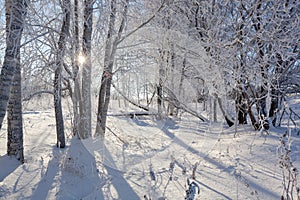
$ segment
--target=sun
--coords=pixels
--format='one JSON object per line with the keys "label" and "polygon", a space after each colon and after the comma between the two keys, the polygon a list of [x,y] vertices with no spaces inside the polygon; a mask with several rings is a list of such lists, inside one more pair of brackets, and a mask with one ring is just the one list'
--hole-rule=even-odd
{"label": "sun", "polygon": [[85,55],[84,57],[81,53],[78,57],[78,61],[80,65],[81,63],[81,65],[85,63],[86,60]]}

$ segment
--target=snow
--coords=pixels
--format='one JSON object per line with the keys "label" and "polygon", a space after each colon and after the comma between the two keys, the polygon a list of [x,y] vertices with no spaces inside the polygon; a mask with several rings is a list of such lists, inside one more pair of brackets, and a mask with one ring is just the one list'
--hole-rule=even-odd
{"label": "snow", "polygon": [[[184,199],[188,188],[187,180],[192,181],[191,177],[194,170],[196,199],[261,199],[265,200],[280,199],[283,190],[282,181],[282,170],[278,164],[278,149],[280,145],[279,137],[285,132],[285,128],[279,129],[272,127],[269,133],[254,131],[250,125],[229,128],[220,123],[206,124],[187,114],[183,114],[181,119],[173,118],[166,118],[162,120],[156,120],[154,116],[139,116],[132,119],[127,116],[108,116],[108,126],[111,130],[107,132],[104,144],[100,138],[91,138],[82,140],[72,137],[70,126],[71,122],[70,118],[65,119],[66,126],[67,146],[64,150],[56,148],[55,121],[52,107],[28,106],[24,114],[24,136],[25,162],[22,166],[12,157],[6,156],[6,123],[0,133],[0,199],[110,199]],[[294,166],[300,170],[300,139],[295,128],[299,128],[291,125],[292,142],[291,147],[291,156]],[[300,97],[291,97],[290,105],[298,114],[300,110]],[[125,111],[118,108],[117,103],[112,102],[111,113],[120,113]],[[198,186],[201,192],[197,193]],[[300,121],[295,120],[299,125]],[[287,121],[282,125],[287,125]]]}

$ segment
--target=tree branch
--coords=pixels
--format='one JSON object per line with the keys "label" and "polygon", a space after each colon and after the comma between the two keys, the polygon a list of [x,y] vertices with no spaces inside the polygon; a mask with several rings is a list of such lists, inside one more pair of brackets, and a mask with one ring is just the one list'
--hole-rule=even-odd
{"label": "tree branch", "polygon": [[138,107],[146,111],[149,111],[149,108],[134,102],[128,98],[116,87],[114,83],[111,83],[112,85],[121,96],[130,103],[133,104],[133,105]]}
{"label": "tree branch", "polygon": [[49,94],[54,95],[54,92],[53,91],[49,91],[45,90],[46,91],[39,91],[29,95],[29,96],[22,99],[22,101],[27,101],[31,100],[34,96],[41,94]]}
{"label": "tree branch", "polygon": [[131,35],[133,34],[140,29],[146,25],[152,20],[156,17],[157,13],[159,13],[164,6],[164,2],[163,2],[157,11],[147,20],[134,29],[126,35],[122,37],[122,38],[117,41],[117,44],[120,44],[122,42]]}

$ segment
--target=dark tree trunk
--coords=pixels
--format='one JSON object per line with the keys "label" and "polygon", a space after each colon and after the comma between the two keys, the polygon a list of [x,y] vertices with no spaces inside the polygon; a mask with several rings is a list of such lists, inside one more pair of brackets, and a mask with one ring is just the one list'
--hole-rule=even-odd
{"label": "dark tree trunk", "polygon": [[274,87],[271,91],[271,103],[269,113],[269,118],[272,119],[272,125],[275,126],[276,126],[277,117],[276,114],[277,114],[276,112],[278,108],[279,98],[278,93]]}
{"label": "dark tree trunk", "polygon": [[237,94],[236,103],[236,108],[238,120],[239,125],[240,124],[247,124],[247,106],[245,102],[243,102],[244,99],[242,95],[241,94]]}
{"label": "dark tree trunk", "polygon": [[64,123],[62,111],[61,94],[62,89],[61,86],[61,81],[62,77],[61,72],[61,67],[57,67],[56,71],[55,69],[54,88],[54,103],[55,113],[56,125],[57,143],[57,147],[62,148],[66,147],[65,146],[64,126]]}
{"label": "dark tree trunk", "polygon": [[162,103],[163,95],[163,90],[162,79],[163,78],[159,77],[159,82],[157,86],[157,98],[158,114],[159,118],[163,117],[162,116],[162,107],[163,107]]}
{"label": "dark tree trunk", "polygon": [[106,98],[107,95],[106,92],[111,90],[109,89],[111,88],[107,88],[108,84],[111,83],[111,79],[113,63],[113,59],[111,58],[112,52],[112,45],[113,41],[112,37],[115,26],[116,14],[116,1],[112,0],[110,6],[110,16],[109,20],[108,31],[106,41],[105,53],[104,58],[104,70],[102,76],[100,89],[99,93],[98,104],[97,123],[95,136],[100,136],[104,138],[106,125],[106,118],[108,107],[106,110],[105,105],[109,105],[105,101],[109,99],[111,97]]}
{"label": "dark tree trunk", "polygon": [[65,146],[64,124],[64,123],[62,111],[62,104],[61,100],[62,92],[62,76],[63,60],[65,53],[66,45],[65,45],[67,37],[69,32],[70,22],[70,0],[64,0],[62,4],[62,8],[64,13],[63,23],[61,29],[60,35],[58,43],[58,47],[56,61],[57,66],[56,67],[54,81],[54,99],[55,115],[56,121],[57,143],[57,147],[62,148],[66,147]]}
{"label": "dark tree trunk", "polygon": [[120,41],[122,32],[124,31],[127,14],[128,8],[129,0],[125,0],[123,10],[120,26],[117,32],[117,37],[113,40],[112,36],[115,30],[116,10],[116,0],[111,0],[111,12],[109,20],[109,26],[106,43],[104,61],[104,70],[102,76],[101,85],[99,93],[98,105],[97,122],[95,136],[100,136],[104,138],[105,134],[107,116],[108,108],[110,100],[110,93],[112,82],[112,72],[114,64],[114,60],[118,45]]}

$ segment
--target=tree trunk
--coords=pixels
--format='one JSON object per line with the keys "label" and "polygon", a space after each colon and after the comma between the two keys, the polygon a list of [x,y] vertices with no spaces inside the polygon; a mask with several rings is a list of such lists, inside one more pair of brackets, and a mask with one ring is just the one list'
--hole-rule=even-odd
{"label": "tree trunk", "polygon": [[60,35],[58,43],[58,48],[57,52],[56,63],[57,65],[55,70],[54,85],[54,100],[55,114],[56,122],[57,142],[57,147],[62,148],[66,147],[65,146],[64,124],[64,123],[62,111],[62,104],[61,100],[62,88],[62,73],[63,61],[65,53],[66,45],[65,45],[67,37],[69,32],[70,22],[70,0],[64,0],[62,4],[62,9],[64,13],[63,23],[61,29]]}
{"label": "tree trunk", "polygon": [[81,98],[80,80],[79,71],[79,60],[78,62],[79,54],[79,22],[78,18],[79,14],[78,7],[78,0],[74,0],[74,34],[75,34],[74,38],[75,40],[73,44],[74,49],[75,57],[73,57],[73,75],[74,89],[72,93],[73,115],[74,113],[73,126],[73,135],[76,136],[81,137],[79,136],[80,128],[80,110],[82,110],[82,106],[80,106]]}
{"label": "tree trunk", "polygon": [[229,116],[228,115],[223,108],[222,103],[222,102],[221,98],[217,97],[216,97],[217,99],[217,103],[218,101],[219,106],[224,118],[225,118],[225,120],[229,127],[233,126],[234,124],[234,119],[233,119]]}
{"label": "tree trunk", "polygon": [[163,106],[163,86],[165,74],[164,63],[165,62],[165,58],[164,53],[165,55],[165,50],[161,49],[163,50],[159,50],[160,58],[159,69],[158,79],[159,77],[157,88],[157,103],[158,115],[158,119],[160,119],[162,118]]}
{"label": "tree trunk", "polygon": [[110,14],[108,30],[106,41],[104,63],[104,70],[102,76],[100,89],[99,93],[98,104],[97,123],[95,136],[100,136],[104,138],[105,132],[106,119],[105,110],[106,90],[107,92],[108,79],[112,79],[111,78],[113,63],[111,66],[110,63],[114,61],[112,59],[111,61],[112,41],[112,35],[114,30],[116,15],[116,4],[115,0],[112,0],[110,6]]}
{"label": "tree trunk", "polygon": [[214,122],[217,122],[217,100],[214,96],[213,98],[213,118]]}
{"label": "tree trunk", "polygon": [[16,67],[11,90],[10,97],[8,105],[7,119],[8,123],[8,127],[7,132],[8,132],[7,149],[7,154],[10,155],[15,155],[19,161],[20,160],[23,164],[24,160],[23,145],[23,134],[22,111],[22,105],[21,82],[21,76],[20,55],[18,51],[18,55]]}
{"label": "tree trunk", "polygon": [[20,50],[20,44],[24,23],[24,19],[26,15],[27,5],[26,1],[22,0],[5,0],[6,12],[6,48],[5,52],[4,61],[1,72],[0,77],[0,130],[1,130],[6,111],[13,79],[16,67],[18,63],[18,59]]}
{"label": "tree trunk", "polygon": [[82,93],[83,111],[81,114],[81,118],[83,131],[81,134],[81,138],[83,139],[87,138],[91,136],[91,70],[92,66],[91,59],[91,47],[92,31],[93,19],[92,21],[93,15],[93,6],[94,0],[85,0],[84,3],[85,6],[84,11],[84,23],[83,38],[83,42],[82,46],[84,55],[86,60],[83,64],[82,70]]}
{"label": "tree trunk", "polygon": [[[257,37],[258,52],[260,68],[261,72],[262,84],[260,88],[258,104],[258,107],[259,111],[258,115],[260,126],[261,127],[265,127],[263,128],[268,129],[269,127],[268,121],[267,121],[266,102],[268,90],[267,87],[268,71],[269,65],[264,63],[265,52],[264,47],[265,45],[261,39],[260,36]],[[257,5],[257,12],[256,16],[257,20],[257,24],[254,26],[258,36],[259,34],[260,35],[262,31],[261,22],[262,18],[261,17],[262,1],[260,0]]]}
{"label": "tree trunk", "polygon": [[[64,148],[65,146],[64,126],[63,114],[62,113],[61,94],[62,88],[61,84],[62,76],[61,72],[62,72],[61,66],[57,66],[57,69],[55,70],[54,87],[54,104],[55,112],[56,126],[57,142],[56,146],[60,148]],[[60,65],[60,63],[57,64]]]}
{"label": "tree trunk", "polygon": [[237,96],[235,101],[236,103],[236,109],[238,121],[238,124],[247,124],[247,106],[244,101],[243,103],[244,98],[243,98],[242,94],[238,93],[237,92]]}
{"label": "tree trunk", "polygon": [[161,119],[162,117],[162,107],[163,107],[162,105],[163,101],[162,103],[163,95],[163,90],[162,79],[160,75],[159,77],[159,82],[157,86],[157,98],[158,118]]}
{"label": "tree trunk", "polygon": [[104,70],[102,76],[101,85],[99,93],[98,105],[97,122],[95,136],[100,136],[104,138],[105,134],[106,123],[107,117],[108,108],[110,100],[110,94],[112,79],[112,72],[114,64],[114,60],[118,45],[120,41],[122,33],[125,27],[127,12],[128,8],[129,0],[124,1],[124,9],[122,15],[122,19],[117,33],[117,37],[113,40],[112,35],[115,29],[116,11],[116,0],[111,0],[111,11],[109,21],[109,26],[108,30],[105,50],[104,63]]}
{"label": "tree trunk", "polygon": [[276,126],[277,117],[276,114],[277,114],[276,112],[278,108],[279,98],[279,96],[277,91],[274,87],[271,91],[271,103],[269,113],[269,118],[272,119],[272,125],[275,126]]}

